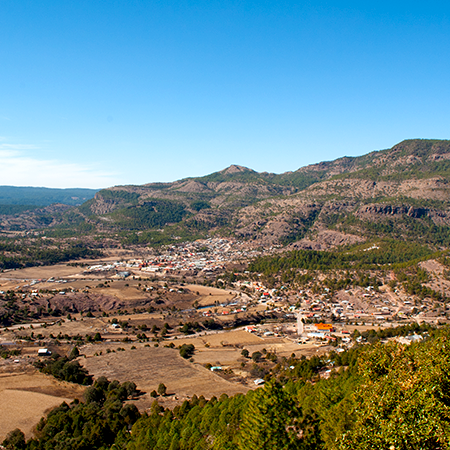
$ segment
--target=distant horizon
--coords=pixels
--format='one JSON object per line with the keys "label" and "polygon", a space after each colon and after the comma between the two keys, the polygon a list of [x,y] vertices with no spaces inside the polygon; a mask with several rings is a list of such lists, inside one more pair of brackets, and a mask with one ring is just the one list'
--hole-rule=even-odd
{"label": "distant horizon", "polygon": [[0,188],[6,187],[7,188],[29,188],[44,189],[48,189],[69,190],[97,190],[97,191],[102,189],[104,188],[94,188],[76,187],[70,188],[72,187],[66,188],[56,188],[44,186],[33,186],[27,185],[29,186],[11,185],[0,185]]}
{"label": "distant horizon", "polygon": [[0,187],[27,188],[57,189],[61,190],[84,189],[99,191],[99,190],[122,186],[141,186],[146,184],[171,183],[187,179],[200,178],[224,171],[233,166],[242,167],[260,174],[263,173],[278,175],[289,172],[295,172],[305,167],[326,162],[330,162],[344,158],[357,158],[372,153],[391,149],[402,142],[415,140],[436,141],[449,141],[450,139],[420,138],[408,138],[400,141],[387,148],[383,149],[370,150],[365,153],[353,156],[345,155],[337,157],[333,159],[324,160],[313,162],[295,169],[287,170],[283,172],[274,172],[266,170],[258,171],[250,167],[240,164],[232,163],[222,169],[200,175],[192,175],[181,178],[169,180],[170,181],[149,181],[142,183],[130,183],[118,184],[93,188],[89,187],[58,187],[44,186],[22,185],[16,185],[2,184]]}
{"label": "distant horizon", "polygon": [[[318,161],[299,167],[296,169],[288,170],[284,172],[273,172],[265,170],[263,171],[257,171],[250,167],[244,166],[240,164],[232,163],[225,168],[201,175],[193,175],[168,181],[150,181],[139,184],[131,183],[106,186],[96,188],[86,187],[51,187],[47,186],[17,185],[0,185],[0,187],[27,188],[58,189],[60,190],[79,189],[100,190],[114,187],[125,186],[141,186],[147,184],[172,183],[186,179],[196,178],[200,178],[224,171],[233,166],[244,167],[242,168],[248,169],[257,173],[266,173],[278,175],[289,172],[294,172],[310,165],[318,164],[324,162],[328,162],[343,158],[349,157],[353,158],[365,155],[374,151],[380,151],[388,149],[381,149],[379,150],[374,150],[355,156],[338,156],[337,158],[325,161]],[[404,140],[423,139],[421,138],[414,138],[412,139],[406,139]]]}

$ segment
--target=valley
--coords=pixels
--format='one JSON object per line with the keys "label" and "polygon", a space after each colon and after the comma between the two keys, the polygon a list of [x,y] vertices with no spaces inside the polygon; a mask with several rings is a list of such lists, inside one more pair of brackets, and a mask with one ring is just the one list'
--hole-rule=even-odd
{"label": "valley", "polygon": [[[263,264],[266,258],[282,258],[284,254],[275,246],[264,251],[244,242],[223,238],[210,238],[154,250],[149,248],[133,256],[131,250],[120,252],[111,248],[110,255],[99,260],[78,260],[64,264],[3,271],[0,275],[3,326],[0,330],[0,346],[12,355],[0,361],[0,371],[4,387],[0,396],[6,400],[13,392],[35,390],[42,376],[33,365],[48,356],[37,356],[38,349],[46,348],[53,354],[67,355],[76,347],[81,355],[76,360],[96,379],[104,375],[112,380],[134,382],[141,393],[133,402],[142,412],[150,409],[159,383],[165,383],[167,395],[157,397],[160,406],[172,408],[196,396],[219,397],[223,394],[230,396],[253,389],[281,362],[292,358],[319,356],[348,350],[353,346],[378,338],[367,332],[411,325],[441,326],[448,323],[447,296],[450,288],[445,257],[424,260],[415,266],[430,295],[410,294],[404,279],[408,273],[387,268],[347,270],[301,270],[291,280],[281,273],[278,277],[248,270],[258,261]],[[30,437],[36,420],[52,405],[51,401],[39,401],[33,421],[16,423]],[[82,398],[82,392],[61,387],[62,396],[51,397],[56,404],[66,398]],[[195,350],[187,359],[179,355],[182,345],[193,345]],[[378,250],[376,245],[359,250],[365,254]],[[17,389],[13,382],[20,379],[24,380]],[[325,376],[329,367],[320,372]],[[12,410],[8,420],[15,416]]]}
{"label": "valley", "polygon": [[[158,416],[163,410],[178,412],[199,404],[222,405],[252,396],[252,392],[277,380],[293,392],[317,388],[351,372],[357,356],[382,344],[383,348],[423,343],[447,329],[450,318],[450,220],[448,156],[450,151],[449,141],[410,140],[386,150],[355,158],[342,158],[278,175],[258,172],[236,165],[206,177],[138,186],[119,186],[85,194],[91,198],[80,205],[32,205],[29,209],[0,208],[0,351],[0,397],[5,413],[0,421],[0,441],[14,428],[20,428],[28,439],[41,434],[39,419],[63,401],[73,409],[92,398],[101,406],[106,394],[98,394],[106,376],[120,392],[120,401],[137,407],[126,419],[145,413]],[[16,404],[19,400],[28,404],[26,416]]]}

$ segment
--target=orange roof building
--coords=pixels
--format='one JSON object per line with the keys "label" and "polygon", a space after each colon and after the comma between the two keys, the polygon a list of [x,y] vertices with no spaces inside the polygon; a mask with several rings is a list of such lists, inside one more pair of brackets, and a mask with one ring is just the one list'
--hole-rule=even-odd
{"label": "orange roof building", "polygon": [[320,323],[319,324],[315,324],[317,331],[327,332],[333,332],[334,330],[334,328],[332,324],[328,324]]}

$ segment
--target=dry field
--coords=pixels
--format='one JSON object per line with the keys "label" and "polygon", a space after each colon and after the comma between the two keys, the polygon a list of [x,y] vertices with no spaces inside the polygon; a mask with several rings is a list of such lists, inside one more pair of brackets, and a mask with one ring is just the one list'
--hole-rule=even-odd
{"label": "dry field", "polygon": [[0,374],[0,402],[1,406],[0,423],[0,442],[5,438],[8,432],[18,427],[26,434],[27,438],[31,437],[33,428],[37,424],[41,417],[51,409],[59,405],[64,401],[70,403],[73,399],[77,398],[81,399],[85,388],[74,384],[58,381],[52,377],[45,375],[33,370],[29,369],[25,372],[14,373],[4,373]]}
{"label": "dry field", "polygon": [[[289,356],[294,352],[298,356],[303,355],[307,356],[312,354],[324,352],[325,347],[321,347],[319,352],[316,351],[320,348],[312,343],[310,344],[299,345],[286,338],[274,337],[261,337],[243,330],[209,332],[200,336],[179,338],[173,342],[179,345],[192,343],[201,353],[214,351],[222,349],[237,348],[240,354],[242,348],[248,349],[250,353],[264,349],[270,352],[273,352],[280,356]],[[200,356],[195,356],[196,360]]]}
{"label": "dry field", "polygon": [[218,304],[227,303],[234,299],[238,294],[234,291],[219,289],[211,287],[196,285],[188,285],[183,286],[191,291],[191,292],[196,293],[198,292],[198,302],[200,306],[205,306],[214,304],[217,302]]}
{"label": "dry field", "polygon": [[12,326],[0,331],[0,345],[3,340],[8,341],[13,341],[17,335],[18,336],[29,335],[32,331],[36,334],[41,334],[44,338],[48,338],[50,334],[58,335],[59,333],[73,335],[79,334],[83,335],[88,334],[94,334],[99,331],[102,335],[105,332],[111,331],[107,322],[108,321],[101,318],[84,318],[74,321],[70,321],[66,319],[60,319],[60,323],[51,325],[50,323],[45,324],[39,323],[19,325]]}
{"label": "dry field", "polygon": [[[129,381],[135,382],[138,388],[146,393],[133,402],[142,410],[150,407],[154,399],[150,396],[150,392],[157,389],[160,383],[164,383],[167,388],[167,396],[163,399],[159,398],[160,403],[166,406],[172,406],[194,395],[203,395],[207,398],[214,396],[219,396],[224,393],[231,395],[248,392],[249,387],[229,382],[225,380],[198,364],[192,363],[180,357],[177,349],[146,347],[142,344],[136,344],[137,348],[132,350],[130,344],[115,343],[117,344],[100,344],[84,347],[79,350],[89,356],[85,358],[80,358],[80,362],[94,377],[105,376],[110,380]],[[115,353],[106,353],[106,348],[115,349]],[[93,356],[93,351],[98,352],[102,351],[102,356]],[[119,347],[124,348],[126,351],[116,351]]]}
{"label": "dry field", "polygon": [[65,264],[56,264],[58,265],[25,268],[23,269],[18,269],[6,271],[2,273],[1,278],[9,279],[22,280],[47,279],[53,277],[65,277],[77,274],[82,270],[78,267],[69,266]]}
{"label": "dry field", "polygon": [[[105,376],[110,379],[117,379],[122,382],[127,380],[135,382],[140,390],[146,392],[136,403],[140,409],[148,408],[154,399],[148,395],[158,387],[159,383],[164,383],[168,389],[168,396],[164,399],[159,398],[160,403],[166,406],[173,406],[194,395],[204,395],[207,399],[214,395],[218,397],[223,393],[231,395],[254,388],[253,379],[247,372],[242,370],[241,363],[249,361],[241,356],[242,348],[246,348],[251,353],[265,349],[278,355],[288,357],[292,354],[309,356],[326,353],[330,347],[319,347],[313,344],[299,345],[287,339],[279,338],[262,338],[242,330],[224,332],[211,332],[198,336],[181,338],[160,343],[160,345],[166,345],[172,342],[178,347],[184,344],[193,344],[196,350],[191,362],[180,357],[177,348],[154,347],[154,344],[145,344],[141,343],[127,344],[120,342],[106,342],[83,346],[80,350],[86,357],[80,359],[80,363],[87,368],[94,377]],[[223,367],[223,369],[231,369],[238,375],[244,377],[241,382],[230,382],[203,367],[206,363]]]}

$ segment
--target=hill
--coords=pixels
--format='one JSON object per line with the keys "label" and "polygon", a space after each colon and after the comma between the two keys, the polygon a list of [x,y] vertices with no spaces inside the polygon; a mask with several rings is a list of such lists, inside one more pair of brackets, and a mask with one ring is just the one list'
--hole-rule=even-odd
{"label": "hill", "polygon": [[127,244],[154,244],[169,243],[176,239],[192,239],[210,234],[227,235],[251,241],[258,245],[289,245],[296,248],[321,250],[386,237],[402,239],[418,239],[425,244],[440,248],[449,246],[450,206],[450,141],[414,139],[404,141],[387,150],[375,151],[359,157],[347,157],[311,165],[284,174],[260,173],[245,167],[233,165],[221,171],[202,177],[182,179],[171,183],[151,183],[139,186],[118,186],[98,191],[95,196],[78,207],[54,213],[44,209],[16,215],[1,223],[5,229],[24,230],[49,226],[57,233],[105,233]]}
{"label": "hill", "polygon": [[98,190],[77,188],[63,189],[35,187],[0,186],[0,214],[7,215],[17,214],[22,212],[35,209],[39,207],[45,207],[54,204],[62,204],[66,205],[77,206],[92,198]]}
{"label": "hill", "polygon": [[257,239],[272,243],[295,243],[297,247],[323,249],[338,245],[384,236],[396,237],[402,239],[419,239],[424,242],[438,246],[448,246],[448,228],[450,224],[449,196],[450,166],[450,141],[409,140],[401,143],[388,150],[373,153],[357,158],[346,158],[301,169],[305,174],[313,170],[324,171],[323,179],[296,194],[256,204],[241,210],[237,216],[236,234],[243,237]]}

